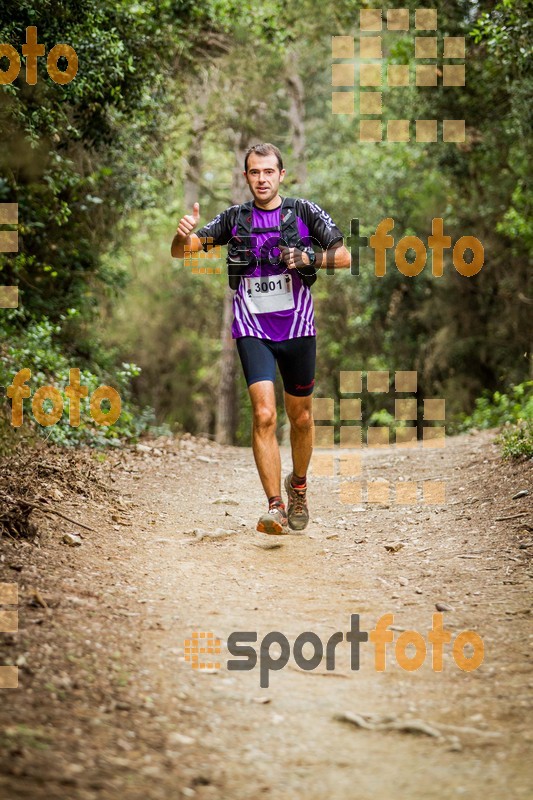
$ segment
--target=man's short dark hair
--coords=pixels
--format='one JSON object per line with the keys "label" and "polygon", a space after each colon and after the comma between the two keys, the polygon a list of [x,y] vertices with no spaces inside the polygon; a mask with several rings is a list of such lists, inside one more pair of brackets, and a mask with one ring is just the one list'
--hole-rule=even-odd
{"label": "man's short dark hair", "polygon": [[250,154],[254,153],[260,156],[275,155],[277,159],[279,170],[283,170],[283,162],[280,150],[274,145],[270,143],[261,143],[263,144],[252,145],[247,151],[245,155],[244,168],[247,173],[248,162],[248,158]]}

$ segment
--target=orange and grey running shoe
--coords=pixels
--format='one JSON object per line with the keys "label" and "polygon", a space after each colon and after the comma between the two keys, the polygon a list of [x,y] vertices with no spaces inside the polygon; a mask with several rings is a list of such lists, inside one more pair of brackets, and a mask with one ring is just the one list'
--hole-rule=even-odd
{"label": "orange and grey running shoe", "polygon": [[268,511],[261,516],[257,525],[257,531],[268,534],[286,534],[288,519],[284,504],[275,504],[270,507]]}
{"label": "orange and grey running shoe", "polygon": [[294,488],[291,483],[292,473],[285,478],[284,486],[288,496],[288,507],[287,512],[288,520],[288,524],[291,529],[299,531],[305,529],[309,521],[309,514],[306,496],[307,490],[307,486]]}

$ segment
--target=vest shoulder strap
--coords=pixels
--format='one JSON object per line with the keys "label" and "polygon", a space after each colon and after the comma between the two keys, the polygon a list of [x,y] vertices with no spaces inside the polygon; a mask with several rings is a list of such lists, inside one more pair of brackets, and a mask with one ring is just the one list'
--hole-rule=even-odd
{"label": "vest shoulder strap", "polygon": [[295,209],[297,201],[296,198],[286,197],[288,198],[282,198],[281,219],[281,225],[282,229],[291,225],[295,224],[296,216]]}
{"label": "vest shoulder strap", "polygon": [[237,235],[248,235],[251,230],[252,215],[253,201],[249,201],[240,205],[237,212]]}
{"label": "vest shoulder strap", "polygon": [[[280,226],[281,232],[291,228],[296,228],[296,215],[295,210],[297,199],[295,198],[286,197],[282,198]],[[237,213],[237,235],[249,235],[252,231],[252,223],[253,201],[248,201],[239,206]],[[267,228],[263,229],[257,229],[256,232],[274,232],[278,230],[277,228]]]}

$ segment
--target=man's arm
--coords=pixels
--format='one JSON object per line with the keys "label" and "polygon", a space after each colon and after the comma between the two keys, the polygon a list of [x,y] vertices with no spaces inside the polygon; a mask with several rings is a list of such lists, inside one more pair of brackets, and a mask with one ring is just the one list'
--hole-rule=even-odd
{"label": "man's arm", "polygon": [[[341,239],[326,250],[315,252],[316,258],[314,269],[316,270],[329,267],[334,269],[349,268],[351,265],[351,254],[343,244]],[[280,247],[282,258],[289,269],[295,268],[300,269],[310,266],[310,260],[307,253],[296,248]]]}
{"label": "man's arm", "polygon": [[193,214],[182,217],[179,223],[171,245],[171,254],[173,258],[184,258],[185,252],[194,252],[204,249],[200,238],[192,231],[197,227],[200,216],[199,203],[194,203],[193,208]]}
{"label": "man's arm", "polygon": [[[335,224],[329,214],[315,203],[301,198],[298,203],[298,214],[306,225],[310,234],[308,243],[305,238],[302,243],[321,246],[321,251],[315,250],[316,261],[314,266],[316,271],[321,268],[343,269],[351,267],[351,254],[343,244],[344,238],[341,230]],[[287,258],[283,255],[285,261],[289,267],[304,268],[310,264],[307,254],[300,251],[295,251],[295,258]],[[309,267],[305,272],[311,272],[313,267]]]}
{"label": "man's arm", "polygon": [[234,223],[234,210],[240,206],[233,206],[220,213],[212,220],[202,227],[195,233],[191,232],[197,227],[200,213],[199,204],[195,203],[193,209],[193,215],[187,215],[181,219],[172,243],[171,249],[172,257],[183,258],[186,252],[205,250],[207,252],[216,246],[228,244],[232,238],[232,227]]}
{"label": "man's arm", "polygon": [[324,251],[316,253],[316,265],[317,269],[331,267],[335,269],[349,268],[351,265],[351,252],[344,246],[343,241],[337,241],[328,249]]}

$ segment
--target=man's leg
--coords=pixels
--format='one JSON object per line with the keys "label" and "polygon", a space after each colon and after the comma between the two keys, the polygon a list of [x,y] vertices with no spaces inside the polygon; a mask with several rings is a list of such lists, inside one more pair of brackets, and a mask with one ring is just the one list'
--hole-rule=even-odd
{"label": "man's leg", "polygon": [[309,512],[307,502],[307,472],[312,452],[314,430],[312,412],[312,395],[300,397],[285,393],[285,402],[287,413],[290,423],[290,432],[293,468],[293,472],[285,477],[284,485],[288,498],[287,514],[289,527],[300,532],[306,527],[309,521]]}
{"label": "man's leg", "polygon": [[279,348],[278,363],[283,380],[285,393],[285,406],[290,425],[290,436],[293,466],[293,472],[286,477],[284,484],[288,497],[288,525],[294,530],[302,530],[307,526],[309,519],[306,494],[307,490],[306,476],[313,448],[314,430],[312,411],[312,394],[314,383],[316,356],[316,338],[312,336],[305,336],[282,342]]}
{"label": "man's leg", "polygon": [[253,409],[252,442],[254,456],[259,476],[265,492],[269,501],[269,510],[262,514],[257,524],[257,530],[263,533],[272,534],[282,534],[287,532],[287,513],[281,495],[281,464],[279,448],[276,437],[276,405],[273,381],[259,381],[249,385],[249,390]]}
{"label": "man's leg", "polygon": [[293,467],[293,473],[297,476],[305,477],[306,476],[312,453],[314,428],[312,412],[312,395],[301,397],[294,396],[284,392],[285,406],[290,425],[290,437]]}
{"label": "man's leg", "polygon": [[269,501],[269,510],[261,516],[257,525],[257,530],[264,533],[273,534],[286,533],[287,515],[281,496],[281,470],[280,455],[276,437],[276,404],[274,386],[276,371],[276,364],[270,341],[251,337],[242,337],[237,339],[237,347],[251,398],[253,415],[252,432],[252,444],[255,461],[260,479]]}
{"label": "man's leg", "polygon": [[276,437],[276,405],[274,385],[271,381],[259,381],[249,386],[253,412],[252,433],[252,446],[255,461],[261,482],[268,499],[281,494],[281,462],[279,448]]}

